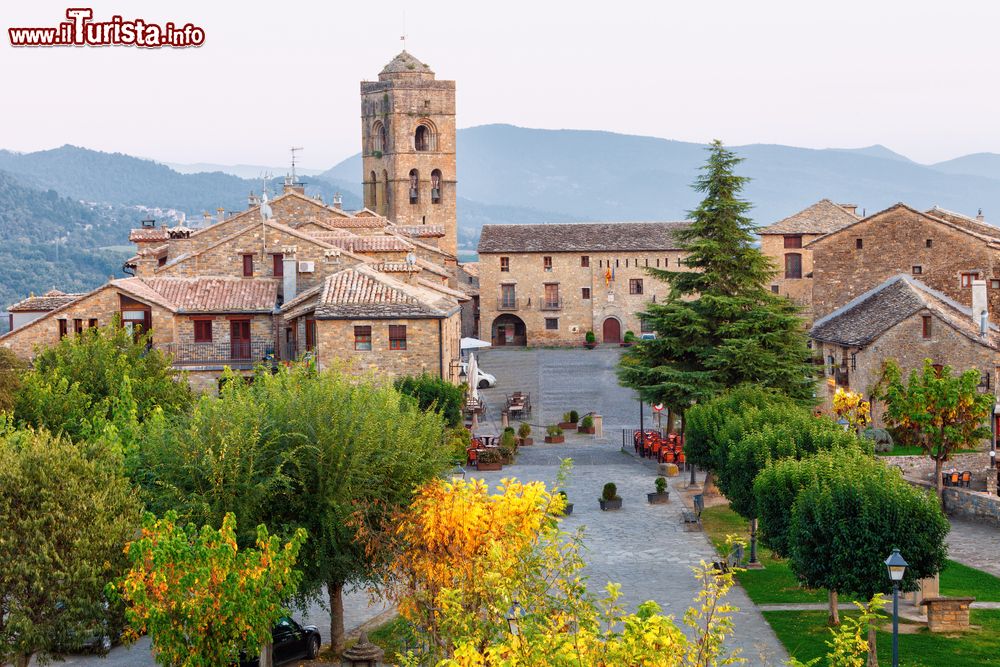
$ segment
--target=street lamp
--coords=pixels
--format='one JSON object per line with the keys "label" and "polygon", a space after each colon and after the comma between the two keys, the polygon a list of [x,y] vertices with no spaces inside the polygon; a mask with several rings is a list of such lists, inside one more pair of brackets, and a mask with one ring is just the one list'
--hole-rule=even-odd
{"label": "street lamp", "polygon": [[893,549],[892,553],[885,561],[890,579],[893,585],[893,627],[892,650],[892,667],[898,667],[898,602],[899,584],[903,580],[908,563],[903,559],[898,549]]}
{"label": "street lamp", "polygon": [[465,469],[460,462],[456,462],[455,467],[452,472],[452,479],[459,478],[464,480],[466,473]]}
{"label": "street lamp", "polygon": [[516,599],[515,599],[506,614],[506,619],[508,623],[509,629],[512,635],[516,636],[520,635],[519,620],[524,611]]}
{"label": "street lamp", "polygon": [[990,467],[995,469],[996,465],[996,458],[997,454],[996,450],[992,450],[989,452],[990,460]]}

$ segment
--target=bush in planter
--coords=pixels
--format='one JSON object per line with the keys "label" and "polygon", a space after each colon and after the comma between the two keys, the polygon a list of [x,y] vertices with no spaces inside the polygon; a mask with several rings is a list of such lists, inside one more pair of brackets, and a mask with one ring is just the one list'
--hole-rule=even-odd
{"label": "bush in planter", "polygon": [[667,484],[667,480],[663,477],[657,477],[654,481],[655,488],[657,493],[661,494],[666,492]]}
{"label": "bush in planter", "polygon": [[574,424],[580,421],[579,413],[576,410],[571,410],[569,413],[570,418],[569,421],[572,421]]}
{"label": "bush in planter", "polygon": [[499,449],[491,448],[480,452],[477,459],[480,469],[492,468],[496,466],[502,466],[503,460],[503,455]]}
{"label": "bush in planter", "polygon": [[667,480],[662,476],[656,478],[654,482],[656,490],[655,493],[647,493],[647,499],[650,504],[662,504],[668,502],[669,498],[669,493],[667,490]]}
{"label": "bush in planter", "polygon": [[514,444],[509,445],[505,444],[501,444],[499,448],[503,463],[508,464],[513,463],[517,450]]}
{"label": "bush in planter", "polygon": [[517,430],[517,435],[520,440],[520,444],[525,446],[533,444],[533,440],[530,436],[531,432],[531,426],[525,422],[521,422]]}
{"label": "bush in planter", "polygon": [[577,426],[577,420],[573,420],[574,411],[568,411],[562,415],[562,420],[558,425],[564,429],[575,429]]}
{"label": "bush in planter", "polygon": [[608,483],[603,486],[602,496],[599,500],[601,511],[622,509],[622,499],[617,493],[617,486],[613,483]]}
{"label": "bush in planter", "polygon": [[558,493],[562,498],[564,502],[564,506],[562,514],[563,516],[567,516],[572,514],[573,508],[573,503],[569,502],[566,492],[561,489]]}
{"label": "bush in planter", "polygon": [[624,339],[624,343],[633,343],[636,341],[636,337],[633,331],[630,330],[625,332]]}
{"label": "bush in planter", "polygon": [[547,434],[545,440],[549,443],[560,443],[564,441],[564,431],[559,425],[551,425],[546,428]]}
{"label": "bush in planter", "polygon": [[585,343],[587,347],[593,349],[593,347],[596,347],[596,337],[593,331],[587,331],[585,335]]}
{"label": "bush in planter", "polygon": [[592,415],[589,414],[584,416],[580,423],[579,431],[583,433],[595,433],[594,421]]}

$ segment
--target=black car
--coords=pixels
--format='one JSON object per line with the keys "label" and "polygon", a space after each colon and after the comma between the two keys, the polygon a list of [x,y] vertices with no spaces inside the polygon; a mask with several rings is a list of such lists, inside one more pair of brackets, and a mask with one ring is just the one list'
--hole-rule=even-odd
{"label": "black car", "polygon": [[[321,636],[317,627],[311,625],[303,626],[290,618],[282,617],[272,630],[273,652],[273,665],[280,665],[291,661],[305,659],[313,659],[318,656],[321,644]],[[259,656],[254,658],[241,660],[240,667],[259,667]]]}

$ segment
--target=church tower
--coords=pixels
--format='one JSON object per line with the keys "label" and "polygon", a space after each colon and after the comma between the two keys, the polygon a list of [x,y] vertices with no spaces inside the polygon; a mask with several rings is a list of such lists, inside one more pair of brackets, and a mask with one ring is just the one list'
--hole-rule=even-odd
{"label": "church tower", "polygon": [[382,69],[376,82],[361,82],[364,205],[399,225],[443,224],[445,233],[440,248],[456,255],[457,235],[456,204],[456,164],[455,81],[437,81],[432,70],[404,50]]}

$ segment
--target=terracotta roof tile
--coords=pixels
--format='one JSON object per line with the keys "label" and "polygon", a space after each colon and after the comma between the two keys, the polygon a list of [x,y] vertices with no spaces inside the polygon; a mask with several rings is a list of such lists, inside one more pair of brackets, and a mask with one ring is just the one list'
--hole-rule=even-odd
{"label": "terracotta roof tile", "polygon": [[145,227],[130,230],[129,241],[134,243],[138,242],[165,241],[169,239],[168,230],[164,227]]}
{"label": "terracotta roof tile", "polygon": [[824,199],[792,215],[759,230],[759,234],[824,234],[831,233],[858,221],[859,217],[837,204],[828,199]]}
{"label": "terracotta roof tile", "polygon": [[263,278],[249,279],[214,277],[201,278],[147,278],[141,279],[143,283],[173,305],[176,311],[182,313],[215,312],[272,312],[277,300],[277,281]]}
{"label": "terracotta roof tile", "polygon": [[688,226],[688,222],[595,222],[587,223],[484,225],[477,250],[481,253],[510,252],[597,252],[612,251],[671,250],[680,249],[674,233]]}
{"label": "terracotta roof tile", "polygon": [[407,236],[417,238],[437,238],[445,236],[444,226],[439,224],[431,224],[429,225],[394,225],[391,230]]}
{"label": "terracotta roof tile", "polygon": [[338,235],[325,232],[315,232],[311,235],[333,246],[356,253],[373,252],[406,252],[413,249],[413,245],[405,240],[393,235],[369,235],[365,236],[353,235]]}
{"label": "terracotta roof tile", "polygon": [[316,317],[323,319],[437,318],[449,315],[459,307],[456,301],[438,292],[405,283],[373,270],[369,267],[359,265],[327,277],[316,308]]}
{"label": "terracotta roof tile", "polygon": [[10,312],[46,312],[51,311],[75,301],[85,294],[77,293],[69,294],[56,290],[51,290],[40,296],[31,296],[12,305],[7,310]]}

